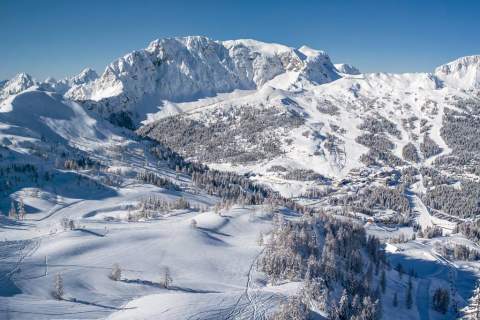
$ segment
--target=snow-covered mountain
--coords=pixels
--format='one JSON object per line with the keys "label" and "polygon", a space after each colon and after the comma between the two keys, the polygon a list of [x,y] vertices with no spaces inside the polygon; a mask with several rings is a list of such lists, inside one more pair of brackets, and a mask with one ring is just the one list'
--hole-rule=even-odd
{"label": "snow-covered mountain", "polygon": [[361,319],[455,319],[474,292],[474,280],[479,277],[480,122],[479,56],[462,57],[429,73],[363,73],[349,64],[333,64],[326,53],[304,46],[297,48],[251,40],[214,41],[201,36],[155,40],[145,49],[130,53],[110,64],[99,78],[91,68],[63,80],[48,79],[40,83],[25,73],[0,84],[0,314],[0,319],[93,319],[241,319],[290,318],[346,319],[355,314]]}
{"label": "snow-covered mountain", "polygon": [[11,79],[4,82],[2,86],[0,86],[0,100],[4,99],[12,95],[17,94],[37,84],[35,80],[29,75],[25,73],[20,73]]}
{"label": "snow-covered mountain", "polygon": [[434,74],[447,86],[464,89],[480,89],[480,55],[473,55],[460,58],[456,60],[436,68]]}
{"label": "snow-covered mountain", "polygon": [[56,92],[62,94],[66,92],[72,87],[86,84],[98,78],[97,72],[90,68],[86,68],[77,75],[60,80],[57,80],[51,77],[47,78],[42,82],[37,81],[30,75],[26,73],[22,73],[18,74],[11,79],[10,80],[0,81],[0,100],[4,100],[10,96],[14,95],[33,87],[38,87],[43,90]]}
{"label": "snow-covered mountain", "polygon": [[357,75],[361,73],[357,68],[349,64],[335,64],[335,67],[340,73],[353,75]]}
{"label": "snow-covered mountain", "polygon": [[303,77],[317,84],[325,83],[339,78],[335,68],[327,55],[323,52],[304,47],[297,49],[275,44],[268,44],[253,40],[214,41],[204,37],[188,37],[184,38],[170,38],[153,41],[146,49],[130,53],[109,65],[99,79],[87,85],[72,88],[66,95],[70,99],[78,100],[111,101],[117,109],[133,109],[136,104],[144,103],[158,105],[164,99],[172,101],[188,101],[238,89],[245,90],[258,89],[271,79],[286,72],[294,73],[296,77]]}

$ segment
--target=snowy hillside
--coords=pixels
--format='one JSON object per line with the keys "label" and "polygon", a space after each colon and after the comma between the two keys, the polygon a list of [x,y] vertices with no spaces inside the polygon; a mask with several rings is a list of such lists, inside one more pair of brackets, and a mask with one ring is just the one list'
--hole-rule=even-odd
{"label": "snowy hillside", "polygon": [[204,37],[162,38],[109,64],[100,76],[88,67],[78,75],[61,80],[36,81],[26,73],[0,83],[0,319],[452,319],[477,313],[475,284],[480,266],[480,90],[480,64],[477,56],[464,57],[426,73],[393,74],[385,73],[364,74],[349,64],[333,64],[327,53],[304,46],[297,48],[251,40],[214,41]]}

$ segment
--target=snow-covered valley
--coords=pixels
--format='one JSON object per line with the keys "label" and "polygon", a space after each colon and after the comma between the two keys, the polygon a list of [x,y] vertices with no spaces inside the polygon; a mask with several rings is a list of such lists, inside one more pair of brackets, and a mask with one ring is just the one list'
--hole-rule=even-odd
{"label": "snow-covered valley", "polygon": [[399,74],[364,74],[352,65],[333,63],[327,53],[306,47],[295,48],[251,40],[214,41],[204,37],[156,39],[145,49],[133,52],[111,63],[99,77],[91,68],[67,79],[38,81],[23,73],[0,85],[0,319],[446,319],[467,318],[479,309],[473,300],[480,264],[480,117],[480,56],[465,57],[439,67],[431,73]]}

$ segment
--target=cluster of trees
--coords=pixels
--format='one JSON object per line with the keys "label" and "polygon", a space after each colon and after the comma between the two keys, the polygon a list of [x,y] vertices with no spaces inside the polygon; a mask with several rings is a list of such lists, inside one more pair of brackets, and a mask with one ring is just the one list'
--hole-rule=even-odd
{"label": "cluster of trees", "polygon": [[209,194],[217,196],[226,201],[231,201],[243,204],[255,204],[272,203],[286,207],[302,213],[312,211],[305,207],[299,205],[293,201],[282,197],[276,192],[262,185],[254,183],[246,176],[239,175],[232,172],[225,172],[212,169],[205,165],[195,162],[185,160],[183,157],[168,147],[160,143],[153,142],[150,148],[150,152],[169,167],[179,173],[185,174],[191,177],[194,184]]}
{"label": "cluster of trees", "polygon": [[432,139],[430,137],[428,134],[424,134],[423,140],[420,144],[420,150],[424,158],[428,158],[438,154],[442,152],[442,150],[438,144]]}
{"label": "cluster of trees", "polygon": [[462,244],[438,244],[436,249],[441,252],[442,256],[450,259],[468,261],[474,261],[479,260],[480,256],[480,252],[478,250],[474,249]]}
{"label": "cluster of trees", "polygon": [[267,172],[285,172],[289,170],[283,166],[279,165],[274,165],[270,167],[267,170]]}
{"label": "cluster of trees", "polygon": [[304,123],[304,119],[294,111],[276,107],[254,106],[247,105],[216,110],[200,116],[203,119],[197,120],[183,116],[174,116],[162,119],[140,128],[137,132],[142,136],[147,136],[162,143],[185,156],[204,162],[220,162],[243,163],[272,158],[283,153],[280,137],[291,129],[298,127]]}
{"label": "cluster of trees", "polygon": [[390,209],[408,216],[411,212],[410,204],[404,193],[403,189],[400,187],[390,188],[381,186],[379,187],[370,187],[363,190],[355,195],[349,195],[343,198],[345,204],[352,206],[356,210],[363,212],[371,212],[372,209]]}
{"label": "cluster of trees", "polygon": [[366,133],[357,137],[355,141],[358,143],[370,148],[371,148],[384,151],[392,150],[395,146],[385,135],[379,134]]}
{"label": "cluster of trees", "polygon": [[462,319],[469,320],[476,320],[480,319],[480,285],[478,282],[473,292],[472,296],[469,300],[469,303],[467,307],[463,310],[462,310],[463,315]]}
{"label": "cluster of trees", "polygon": [[25,218],[26,212],[24,204],[22,199],[21,198],[18,202],[18,203],[15,204],[15,201],[13,201],[12,200],[10,209],[8,213],[8,217],[13,220],[24,220]]}
{"label": "cluster of trees", "polygon": [[302,197],[310,199],[319,199],[329,195],[330,194],[335,191],[334,189],[328,186],[326,187],[321,189],[319,188],[315,188],[315,187],[307,189],[301,196]]}
{"label": "cluster of trees", "polygon": [[97,162],[88,157],[81,156],[81,157],[74,159],[68,159],[64,160],[63,165],[64,168],[68,170],[84,170],[93,168],[97,168],[101,165]]}
{"label": "cluster of trees", "polygon": [[310,312],[305,303],[298,297],[294,296],[286,300],[285,302],[281,303],[279,309],[272,314],[268,316],[267,320],[306,320],[310,319]]}
{"label": "cluster of trees", "polygon": [[432,226],[434,227],[428,226],[423,230],[420,227],[418,230],[418,236],[421,237],[427,238],[429,239],[437,237],[441,237],[443,234],[443,230],[441,227],[437,226]]}
{"label": "cluster of trees", "polygon": [[214,170],[209,170],[202,173],[200,172],[194,172],[192,175],[192,180],[194,184],[204,190],[209,194],[218,196],[225,199],[234,199],[241,203],[250,204],[262,204],[266,198],[273,196],[273,191],[262,186],[255,184],[249,179],[233,173]]}
{"label": "cluster of trees", "polygon": [[480,160],[480,102],[473,100],[461,100],[457,102],[456,106],[460,111],[445,108],[443,123],[441,130],[441,135],[444,140],[453,151],[456,156],[464,162],[474,162],[478,164]]}
{"label": "cluster of trees", "polygon": [[412,166],[409,166],[404,168],[399,172],[401,173],[401,177],[400,180],[403,185],[408,186],[418,181],[418,178],[416,177],[419,173],[418,169]]}
{"label": "cluster of trees", "polygon": [[330,155],[333,160],[341,170],[344,167],[345,163],[345,159],[346,155],[344,147],[344,141],[337,136],[332,134],[327,133],[325,136],[325,140],[323,144],[324,148],[328,151]]}
{"label": "cluster of trees", "polygon": [[338,107],[334,105],[331,101],[325,100],[320,104],[317,104],[316,109],[321,113],[330,115],[334,116],[340,114],[339,109]]}
{"label": "cluster of trees", "polygon": [[158,216],[162,213],[169,212],[173,210],[180,210],[191,209],[192,207],[190,203],[182,197],[178,198],[173,201],[168,201],[160,197],[154,196],[151,196],[141,199],[137,206],[129,209],[127,219],[128,221],[133,222],[139,221],[141,219],[150,219]]}
{"label": "cluster of trees", "polygon": [[64,230],[69,230],[67,229],[73,230],[77,227],[76,226],[75,220],[67,218],[62,218],[60,222],[61,225]]}
{"label": "cluster of trees", "polygon": [[454,230],[454,233],[460,233],[462,234],[469,239],[477,243],[480,243],[480,220],[475,220],[477,221],[468,221],[460,223],[457,223]]}
{"label": "cluster of trees", "polygon": [[448,184],[446,185],[451,184],[455,182],[451,177],[446,176],[436,169],[432,167],[428,167],[424,166],[420,168],[420,173],[422,174],[423,178],[423,183],[425,187],[437,186],[439,185]]}
{"label": "cluster of trees", "polygon": [[[359,317],[353,319],[380,319],[380,309],[378,299],[379,290],[372,289],[373,268],[377,276],[386,263],[385,254],[379,240],[373,237],[367,237],[363,227],[352,222],[339,220],[322,214],[314,215],[309,215],[301,221],[297,222],[290,221],[277,217],[274,223],[274,228],[268,241],[265,245],[264,253],[258,261],[258,268],[265,273],[273,283],[283,280],[305,280],[305,286],[295,303],[290,302],[280,309],[279,314],[306,314],[298,310],[305,310],[304,306],[312,302],[321,310],[329,313],[332,319],[348,319],[354,315]],[[329,291],[333,290],[338,283],[345,289],[344,296],[329,309]]]}
{"label": "cluster of trees", "polygon": [[480,183],[466,180],[461,180],[461,188],[457,188],[453,186],[441,185],[435,187],[428,190],[426,194],[422,198],[423,202],[428,206],[434,209],[442,211],[450,215],[457,216],[463,218],[470,218],[475,217],[480,214],[480,202],[477,200],[480,199]]}
{"label": "cluster of trees", "polygon": [[417,163],[421,160],[420,159],[417,149],[413,143],[409,142],[403,147],[402,151],[402,155],[405,160],[415,163]]}
{"label": "cluster of trees", "polygon": [[144,171],[137,173],[137,180],[138,180],[145,183],[152,184],[159,187],[171,190],[173,190],[178,191],[182,189],[179,186],[168,179],[160,176],[152,172],[144,170]]}
{"label": "cluster of trees", "polygon": [[308,169],[292,169],[290,170],[284,174],[284,178],[288,180],[307,181],[312,181],[325,182],[329,181],[329,179],[318,173],[312,170]]}
{"label": "cluster of trees", "polygon": [[31,164],[16,163],[0,166],[0,191],[5,191],[10,189],[19,184],[23,181],[38,183],[39,179],[39,172],[36,166]]}
{"label": "cluster of trees", "polygon": [[144,198],[140,201],[139,206],[142,210],[157,211],[166,211],[182,209],[190,209],[191,205],[184,197],[180,197],[173,201],[168,201],[161,197],[155,196],[151,196]]}
{"label": "cluster of trees", "polygon": [[375,166],[373,165],[379,166],[384,165],[392,167],[396,167],[404,165],[405,163],[403,160],[396,156],[390,151],[386,151],[375,149],[371,149],[365,154],[361,155],[360,160],[363,163],[368,166]]}
{"label": "cluster of trees", "polygon": [[364,119],[363,123],[359,127],[360,131],[361,130],[367,131],[373,134],[389,133],[391,135],[400,138],[402,133],[398,129],[395,124],[384,117],[378,114],[374,116],[368,117]]}

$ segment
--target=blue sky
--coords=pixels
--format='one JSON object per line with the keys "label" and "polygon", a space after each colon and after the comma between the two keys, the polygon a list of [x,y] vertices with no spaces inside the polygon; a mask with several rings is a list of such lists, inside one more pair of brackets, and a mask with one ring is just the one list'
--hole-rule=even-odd
{"label": "blue sky", "polygon": [[335,63],[344,62],[351,63],[365,72],[405,72],[430,71],[436,66],[465,55],[480,54],[480,1],[413,0],[343,1],[298,1],[268,0],[218,1],[208,0],[186,1],[181,0],[165,1],[83,0],[79,1],[43,0],[0,0],[0,79],[8,78],[19,72],[28,72],[40,80],[50,75],[59,78],[77,73],[88,65],[101,73],[109,62],[133,50],[144,48],[152,40],[163,37],[194,35],[203,35],[220,40],[240,38],[252,38],[269,42],[276,42],[295,47],[305,44],[314,48],[327,51]]}

